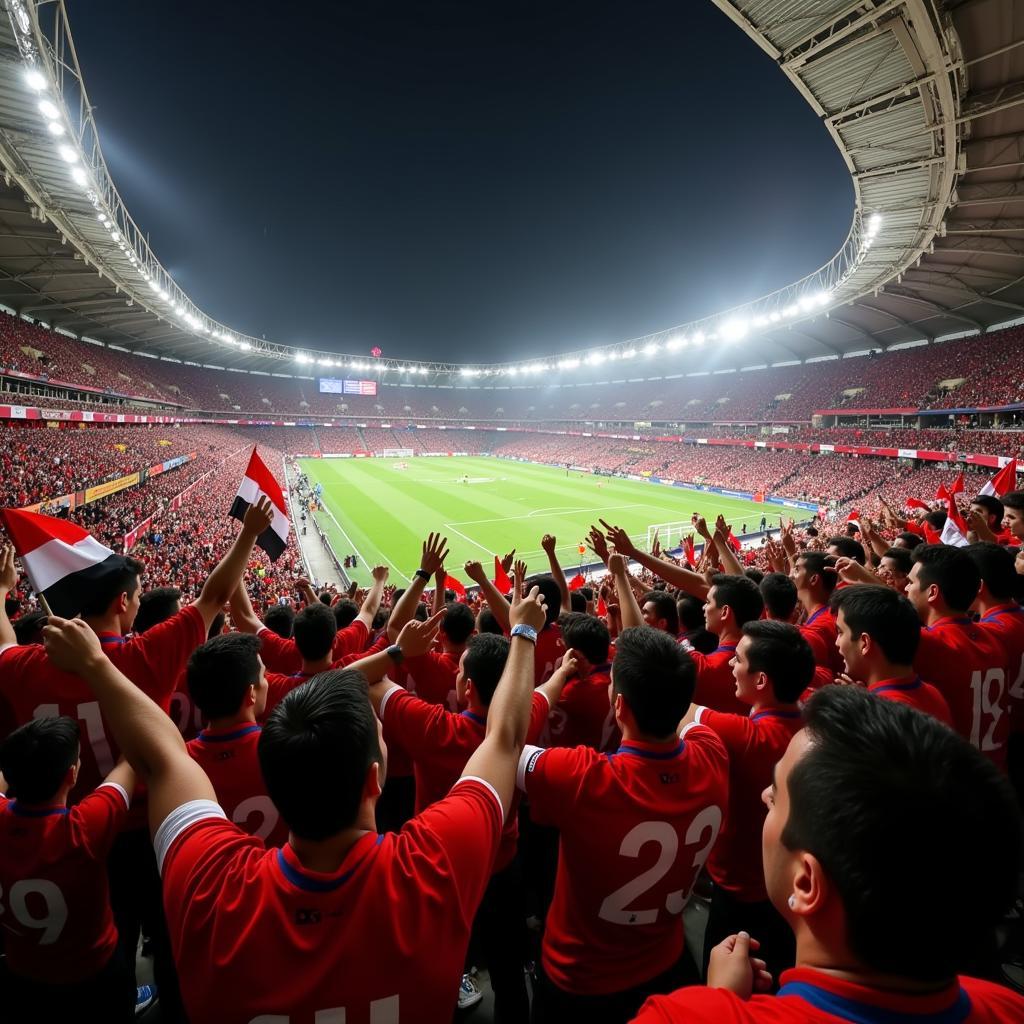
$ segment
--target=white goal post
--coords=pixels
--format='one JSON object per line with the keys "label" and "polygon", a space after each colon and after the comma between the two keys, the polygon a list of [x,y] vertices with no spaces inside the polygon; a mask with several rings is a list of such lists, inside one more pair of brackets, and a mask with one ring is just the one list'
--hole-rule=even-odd
{"label": "white goal post", "polygon": [[414,450],[410,448],[384,448],[381,453],[381,457],[386,458],[411,458],[414,454]]}
{"label": "white goal post", "polygon": [[647,551],[650,551],[656,534],[662,549],[668,551],[681,546],[684,538],[690,534],[695,534],[695,528],[690,520],[648,525],[647,530]]}

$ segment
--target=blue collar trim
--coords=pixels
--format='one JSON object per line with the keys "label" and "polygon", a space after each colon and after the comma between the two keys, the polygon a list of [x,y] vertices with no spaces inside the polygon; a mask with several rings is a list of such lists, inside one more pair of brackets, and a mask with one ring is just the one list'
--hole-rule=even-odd
{"label": "blue collar trim", "polygon": [[888,683],[878,687],[871,691],[875,693],[894,692],[892,691],[905,692],[917,689],[923,685],[919,675],[909,682],[903,683],[896,682]]}
{"label": "blue collar trim", "polygon": [[258,724],[252,724],[229,733],[217,734],[212,735],[205,730],[201,731],[197,738],[201,741],[206,743],[217,742],[226,742],[231,741],[262,730]]}
{"label": "blue collar trim", "polygon": [[751,721],[757,721],[765,717],[785,719],[798,719],[802,717],[802,712],[798,710],[790,711],[786,711],[775,709],[765,709],[751,716]]}
{"label": "blue collar trim", "polygon": [[481,726],[486,725],[486,719],[469,710],[464,710],[461,714],[462,717],[468,718],[475,723]]}
{"label": "blue collar trim", "polygon": [[783,985],[779,990],[776,997],[793,996],[801,999],[825,1013],[852,1024],[960,1024],[969,1018],[972,1008],[970,999],[962,988],[953,1004],[944,1010],[931,1013],[908,1013],[851,1000],[823,988],[804,982],[793,982]]}
{"label": "blue collar trim", "polygon": [[665,760],[672,759],[679,756],[683,751],[684,747],[684,743],[680,740],[676,746],[670,750],[657,751],[644,749],[625,743],[621,745],[615,752],[615,754],[629,754],[654,760]]}
{"label": "blue collar trim", "polygon": [[312,877],[288,862],[282,849],[278,848],[276,852],[278,865],[286,879],[294,886],[308,892],[323,893],[335,891],[347,882],[370,854],[374,852],[380,845],[384,838],[383,834],[379,834],[369,852],[355,865],[347,871],[334,878],[324,880]]}
{"label": "blue collar trim", "polygon": [[18,816],[29,818],[41,818],[53,816],[63,816],[69,813],[66,807],[61,808],[59,807],[36,809],[21,806],[16,800],[11,800],[8,805],[12,813]]}

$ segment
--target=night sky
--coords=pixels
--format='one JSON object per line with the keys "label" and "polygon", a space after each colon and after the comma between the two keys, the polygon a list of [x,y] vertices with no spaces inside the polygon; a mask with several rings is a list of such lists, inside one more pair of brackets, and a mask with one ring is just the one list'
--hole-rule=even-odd
{"label": "night sky", "polygon": [[631,338],[719,310],[795,280],[829,259],[845,237],[854,204],[847,171],[822,125],[773,63],[707,0],[652,0],[526,3],[410,2],[212,3],[208,0],[67,0],[71,23],[109,167],[130,210],[170,273],[200,307],[233,328],[280,342],[361,354],[377,343],[390,356],[486,361],[525,358]]}

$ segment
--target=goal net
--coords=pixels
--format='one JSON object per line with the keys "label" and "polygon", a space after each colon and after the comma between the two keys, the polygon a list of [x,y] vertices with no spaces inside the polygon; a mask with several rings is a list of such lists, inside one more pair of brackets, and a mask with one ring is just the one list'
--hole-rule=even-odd
{"label": "goal net", "polygon": [[692,522],[687,520],[666,523],[649,525],[647,529],[647,551],[651,549],[656,536],[663,550],[673,550],[681,546],[685,536],[696,533]]}
{"label": "goal net", "polygon": [[384,448],[380,455],[385,458],[409,458],[413,457],[414,451],[410,448]]}

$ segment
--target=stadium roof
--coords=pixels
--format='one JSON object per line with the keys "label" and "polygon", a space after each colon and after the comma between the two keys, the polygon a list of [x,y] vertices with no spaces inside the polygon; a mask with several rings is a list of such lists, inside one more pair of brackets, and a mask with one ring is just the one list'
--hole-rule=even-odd
{"label": "stadium roof", "polygon": [[[638,372],[646,357],[700,346],[708,369],[825,357],[972,332],[1024,316],[1024,9],[1012,0],[813,0],[711,0],[777,64],[813,108],[841,151],[853,179],[856,208],[848,239],[832,261],[804,279],[755,302],[646,337],[524,364],[463,366],[429,361],[383,360],[298,349],[238,334],[194,306],[166,273],[122,202],[106,169],[62,0],[4,0],[8,15],[0,21],[0,303],[69,333],[152,354],[231,367],[298,372],[379,369],[436,376],[523,378],[562,371],[607,376],[608,362],[634,361]],[[737,239],[737,244],[771,245],[770,240]]]}

